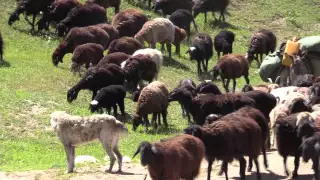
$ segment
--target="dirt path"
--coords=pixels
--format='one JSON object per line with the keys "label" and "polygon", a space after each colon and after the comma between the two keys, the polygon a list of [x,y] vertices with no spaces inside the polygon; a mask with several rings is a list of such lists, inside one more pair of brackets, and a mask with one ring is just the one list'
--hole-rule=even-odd
{"label": "dirt path", "polygon": [[[14,180],[18,179],[25,180],[44,180],[59,179],[82,180],[94,180],[98,179],[113,180],[143,180],[148,170],[139,164],[131,163],[129,164],[124,164],[123,171],[126,173],[120,174],[111,174],[103,173],[105,167],[96,168],[84,167],[76,169],[76,173],[69,175],[64,174],[57,170],[39,171],[30,171],[26,172],[10,173],[0,172],[0,180]],[[270,172],[266,171],[262,164],[262,160],[260,155],[260,167],[262,175],[262,180],[272,180],[287,179],[284,175],[283,168],[282,158],[275,152],[271,152],[268,154],[269,166]],[[311,168],[312,165],[310,161],[308,164],[301,162],[300,165],[299,172],[300,176],[296,180],[311,180],[313,172]],[[239,180],[239,163],[236,161],[229,165],[229,179],[235,180]],[[216,180],[225,180],[225,176],[217,176],[217,173],[220,167],[220,162],[215,163],[211,174],[211,179]],[[207,165],[206,161],[204,161],[201,168],[201,172],[197,179],[198,180],[206,180],[207,172]],[[253,169],[253,173],[246,173],[246,180],[256,180],[255,167]],[[292,157],[288,159],[288,166],[289,170],[293,171],[293,159]],[[149,176],[147,176],[147,180],[151,180]],[[114,169],[118,169],[116,165]]]}

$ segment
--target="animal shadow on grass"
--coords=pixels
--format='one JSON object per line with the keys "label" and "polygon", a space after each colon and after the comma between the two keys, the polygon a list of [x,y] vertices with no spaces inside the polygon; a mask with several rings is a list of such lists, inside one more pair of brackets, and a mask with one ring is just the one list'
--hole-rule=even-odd
{"label": "animal shadow on grass", "polygon": [[113,171],[115,172],[110,172],[110,174],[114,174],[123,175],[142,175],[144,174],[136,173],[127,172],[121,171],[122,172]]}
{"label": "animal shadow on grass", "polygon": [[158,125],[158,128],[156,129],[154,129],[152,125],[148,127],[150,128],[148,129],[147,133],[149,134],[156,135],[154,134],[169,135],[175,133],[181,132],[180,131],[171,125],[168,125],[167,129],[162,123],[162,125]]}
{"label": "animal shadow on grass", "polygon": [[11,67],[11,64],[8,62],[4,60],[3,60],[1,61],[0,62],[0,67]]}
{"label": "animal shadow on grass", "polygon": [[238,30],[239,28],[227,22],[225,22],[217,20],[214,20],[210,22],[211,27],[216,28],[216,27],[222,29],[229,28],[234,30]]}
{"label": "animal shadow on grass", "polygon": [[172,58],[172,59],[167,58],[169,57],[164,57],[164,60],[163,65],[165,66],[169,66],[173,67],[177,69],[181,69],[189,71],[190,70],[189,67],[188,67],[182,63]]}

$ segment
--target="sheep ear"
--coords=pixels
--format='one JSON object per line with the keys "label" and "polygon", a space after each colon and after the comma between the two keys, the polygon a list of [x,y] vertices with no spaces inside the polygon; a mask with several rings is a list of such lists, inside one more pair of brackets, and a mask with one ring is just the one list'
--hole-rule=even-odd
{"label": "sheep ear", "polygon": [[246,59],[248,59],[248,53],[246,53],[245,56]]}
{"label": "sheep ear", "polygon": [[157,154],[158,151],[157,151],[156,147],[152,145],[151,150],[154,154]]}
{"label": "sheep ear", "polygon": [[133,156],[132,159],[135,158],[136,155],[140,153],[140,149],[141,147],[140,145],[137,149],[137,150]]}

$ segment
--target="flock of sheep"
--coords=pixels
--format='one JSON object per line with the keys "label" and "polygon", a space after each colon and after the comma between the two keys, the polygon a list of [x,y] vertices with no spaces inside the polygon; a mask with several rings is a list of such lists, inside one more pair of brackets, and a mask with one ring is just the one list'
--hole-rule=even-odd
{"label": "flock of sheep", "polygon": [[[39,31],[48,30],[50,25],[55,25],[57,34],[65,38],[52,53],[52,63],[56,66],[62,62],[65,54],[72,53],[71,71],[80,74],[81,78],[74,86],[67,91],[67,101],[71,102],[77,99],[78,93],[85,89],[92,91],[92,99],[89,111],[101,113],[84,117],[68,114],[63,111],[52,112],[50,122],[64,146],[68,163],[68,172],[73,172],[76,146],[99,138],[111,161],[108,171],[111,172],[117,158],[120,172],[122,168],[122,156],[119,150],[119,141],[128,131],[124,124],[116,119],[118,115],[117,108],[119,107],[121,115],[125,115],[125,105],[124,100],[128,90],[132,95],[132,100],[137,103],[136,110],[132,117],[133,130],[142,124],[147,132],[150,125],[147,114],[153,114],[151,123],[155,129],[160,125],[168,126],[167,109],[170,102],[178,101],[181,107],[183,117],[187,118],[190,126],[184,129],[184,133],[153,144],[145,141],[141,142],[134,156],[140,153],[142,166],[147,166],[152,179],[168,179],[172,180],[185,179],[192,180],[198,175],[201,162],[204,157],[208,160],[208,179],[210,179],[211,166],[215,160],[222,160],[220,174],[224,173],[228,180],[228,163],[235,159],[239,160],[241,180],[245,179],[246,161],[243,156],[249,156],[248,172],[255,163],[258,179],[261,179],[258,160],[258,156],[263,153],[265,167],[268,168],[266,149],[275,147],[283,158],[285,173],[290,176],[286,164],[287,156],[295,156],[295,168],[291,176],[298,176],[299,159],[302,155],[304,161],[312,160],[316,180],[319,160],[318,156],[320,149],[320,136],[317,132],[320,127],[319,99],[320,95],[320,81],[317,77],[301,79],[309,82],[300,83],[302,87],[281,87],[277,84],[270,83],[251,87],[248,76],[250,63],[255,59],[261,64],[263,55],[275,51],[277,38],[270,30],[262,29],[253,34],[246,56],[233,54],[232,45],[236,37],[233,32],[223,30],[212,39],[208,33],[199,33],[194,18],[200,13],[215,12],[220,11],[219,20],[225,20],[224,12],[229,4],[229,0],[157,0],[152,7],[156,10],[162,10],[163,14],[171,16],[167,18],[160,17],[149,20],[144,13],[135,9],[126,9],[119,12],[120,0],[88,0],[83,4],[76,0],[19,0],[16,10],[10,16],[8,24],[12,26],[22,12],[33,29],[37,25]],[[222,93],[215,83],[205,81],[197,85],[189,78],[181,80],[176,88],[170,92],[164,82],[156,81],[164,60],[163,52],[166,46],[170,62],[171,56],[171,44],[175,45],[177,54],[180,54],[180,43],[190,36],[190,23],[193,23],[196,33],[187,52],[197,63],[198,74],[208,71],[208,61],[213,57],[213,47],[221,60],[210,70],[214,81],[219,75],[226,93]],[[236,79],[242,76],[246,79],[246,84],[241,93],[235,93]],[[115,12],[111,25],[107,23],[106,11],[107,7],[115,7]],[[230,80],[233,80],[233,93],[228,93]],[[42,18],[35,24],[36,16],[42,11]],[[0,37],[0,52],[2,60],[3,41]],[[104,108],[110,115],[113,108],[114,116],[103,114]],[[160,43],[162,52],[156,49],[156,43]],[[84,64],[86,72],[81,75],[81,68]],[[33,21],[28,21],[28,15],[33,15]],[[151,48],[144,48],[145,41]],[[104,57],[104,51],[108,49],[108,53]],[[151,0],[147,3],[151,8]]]}

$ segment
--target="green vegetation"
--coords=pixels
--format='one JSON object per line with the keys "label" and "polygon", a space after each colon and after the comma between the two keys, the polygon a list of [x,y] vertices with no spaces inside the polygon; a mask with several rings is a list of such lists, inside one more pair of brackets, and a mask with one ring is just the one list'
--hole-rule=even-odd
{"label": "green vegetation", "polygon": [[[51,130],[49,122],[49,114],[56,110],[64,110],[71,113],[81,115],[89,115],[88,106],[92,95],[87,91],[81,91],[76,101],[69,105],[66,100],[66,91],[78,81],[79,77],[72,74],[69,69],[71,54],[67,55],[64,59],[64,63],[57,68],[51,64],[51,55],[60,40],[50,33],[37,34],[29,32],[30,28],[21,15],[21,20],[10,27],[7,23],[10,14],[15,8],[15,0],[0,0],[0,28],[5,44],[5,52],[4,56],[7,63],[0,66],[0,171],[12,171],[41,170],[53,168],[65,170],[65,154],[62,146],[55,134]],[[210,12],[208,24],[204,24],[204,19],[201,13],[196,20],[201,32],[209,32],[212,37],[223,28],[232,30],[236,35],[236,39],[233,52],[242,54],[246,53],[248,41],[253,31],[260,28],[267,28],[273,30],[278,38],[278,45],[282,41],[296,35],[304,36],[320,34],[320,17],[319,12],[320,4],[313,0],[273,0],[269,1],[261,0],[232,0],[232,4],[228,7],[227,23],[221,25],[213,21]],[[121,141],[121,152],[125,155],[131,157],[139,143],[143,140],[154,141],[181,132],[183,128],[187,126],[187,120],[182,118],[180,107],[177,103],[172,103],[168,109],[168,121],[170,125],[169,130],[161,128],[156,132],[152,131],[146,134],[141,127],[136,132],[132,132],[132,123],[126,123],[130,131],[129,136]],[[165,62],[159,80],[167,84],[170,90],[174,88],[181,79],[188,77],[193,79],[198,83],[199,79],[196,75],[196,62],[190,62],[189,58],[185,53],[188,46],[186,42],[181,48],[181,57],[175,56],[173,62]],[[92,155],[101,160],[106,155],[99,142],[95,142],[81,147],[76,150],[77,155],[85,154]],[[252,64],[250,79],[252,84],[261,83],[260,77],[257,73],[256,64]],[[135,110],[135,104],[130,100],[128,95],[126,102],[126,111],[131,115]],[[148,10],[144,10],[149,18],[155,18],[156,14]],[[123,0],[121,9],[134,7]],[[216,63],[217,57],[215,56],[210,62],[210,68]],[[109,21],[113,14],[113,9],[108,9],[108,15]],[[241,77],[238,81],[238,88],[243,85],[244,81]]]}

